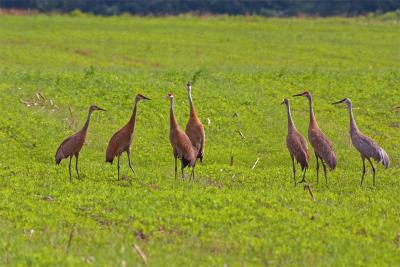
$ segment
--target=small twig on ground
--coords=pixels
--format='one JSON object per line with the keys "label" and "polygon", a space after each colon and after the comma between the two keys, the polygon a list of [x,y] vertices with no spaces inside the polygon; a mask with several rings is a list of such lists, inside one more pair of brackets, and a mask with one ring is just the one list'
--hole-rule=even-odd
{"label": "small twig on ground", "polygon": [[242,138],[242,139],[246,139],[242,132],[239,130],[237,130],[237,131]]}
{"label": "small twig on ground", "polygon": [[71,106],[69,106],[70,117],[73,119],[73,115]]}
{"label": "small twig on ground", "polygon": [[68,241],[67,245],[67,249],[68,251],[71,245],[75,230],[75,228],[72,228],[71,232],[70,232]]}
{"label": "small twig on ground", "polygon": [[399,230],[395,238],[395,242],[400,244],[400,230]]}
{"label": "small twig on ground", "polygon": [[257,158],[257,159],[253,165],[251,169],[253,170],[255,168],[259,161],[259,158]]}
{"label": "small twig on ground", "polygon": [[145,265],[147,265],[147,258],[143,251],[142,251],[138,245],[134,244],[134,248],[139,255],[142,259]]}
{"label": "small twig on ground", "polygon": [[32,104],[30,102],[22,100],[21,98],[20,101],[20,102],[28,107],[32,106]]}
{"label": "small twig on ground", "polygon": [[37,95],[38,99],[42,99],[42,100],[46,101],[46,98],[40,93],[42,92],[38,92]]}
{"label": "small twig on ground", "polygon": [[315,201],[315,198],[313,194],[311,186],[309,184],[305,183],[304,186],[304,190],[305,190],[307,189],[309,193],[312,200]]}

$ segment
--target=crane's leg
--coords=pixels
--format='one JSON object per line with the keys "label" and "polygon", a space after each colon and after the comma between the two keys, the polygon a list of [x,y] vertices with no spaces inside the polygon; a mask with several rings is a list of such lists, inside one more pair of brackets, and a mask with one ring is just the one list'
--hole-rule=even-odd
{"label": "crane's leg", "polygon": [[195,173],[194,172],[195,166],[193,166],[192,169],[191,177],[194,181],[194,175]]}
{"label": "crane's leg", "polygon": [[78,165],[79,153],[77,154],[75,154],[76,160],[76,164],[75,168],[76,166],[76,171],[78,179],[80,179],[80,177],[78,169]]}
{"label": "crane's leg", "polygon": [[295,157],[291,156],[293,169],[293,174],[294,186],[296,186],[296,170],[295,165],[294,158]]}
{"label": "crane's leg", "polygon": [[327,186],[328,182],[328,181],[326,173],[326,167],[324,162],[321,158],[320,160],[322,164],[325,178],[326,184]]}
{"label": "crane's leg", "polygon": [[368,160],[372,168],[373,176],[373,186],[375,186],[375,173],[376,171],[370,159],[367,157]]}
{"label": "crane's leg", "polygon": [[69,169],[70,182],[72,182],[72,175],[71,168],[72,156],[70,156]]}
{"label": "crane's leg", "polygon": [[299,182],[301,183],[306,182],[305,178],[306,170],[307,172],[307,167],[305,167],[303,172],[303,176],[301,181]]}
{"label": "crane's leg", "polygon": [[130,154],[130,150],[127,150],[128,159],[128,163],[131,170],[132,170],[133,174],[135,174],[135,172],[132,166],[131,161]]}
{"label": "crane's leg", "polygon": [[177,178],[177,158],[175,155],[175,181]]}
{"label": "crane's leg", "polygon": [[361,156],[363,164],[363,171],[361,180],[360,185],[361,186],[362,186],[364,178],[366,172],[365,161],[365,157]]}
{"label": "crane's leg", "polygon": [[316,160],[317,164],[316,166],[317,176],[317,185],[319,182],[319,163],[317,154],[315,153]]}
{"label": "crane's leg", "polygon": [[181,171],[182,179],[184,179],[184,167],[183,158],[182,156],[181,165]]}
{"label": "crane's leg", "polygon": [[302,180],[305,182],[306,182],[305,178],[308,167],[305,167]]}
{"label": "crane's leg", "polygon": [[118,175],[118,182],[120,179],[120,155],[118,155],[117,165]]}

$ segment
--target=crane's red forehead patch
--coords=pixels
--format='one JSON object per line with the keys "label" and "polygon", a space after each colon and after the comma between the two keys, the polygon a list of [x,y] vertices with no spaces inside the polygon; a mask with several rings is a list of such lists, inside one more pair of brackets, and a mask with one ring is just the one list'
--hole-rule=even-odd
{"label": "crane's red forehead patch", "polygon": [[168,92],[168,96],[170,96],[170,97],[174,95],[170,92],[169,94]]}

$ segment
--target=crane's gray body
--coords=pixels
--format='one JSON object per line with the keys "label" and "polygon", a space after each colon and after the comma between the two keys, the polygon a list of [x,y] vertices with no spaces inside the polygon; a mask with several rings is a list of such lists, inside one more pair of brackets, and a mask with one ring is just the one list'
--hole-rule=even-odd
{"label": "crane's gray body", "polygon": [[378,162],[378,163],[382,163],[385,168],[388,168],[390,161],[388,156],[384,149],[378,145],[375,141],[368,137],[363,134],[358,128],[355,121],[352,110],[352,105],[351,100],[347,98],[344,102],[346,103],[349,112],[350,118],[350,136],[353,144],[356,149],[360,152],[361,156],[368,159],[372,158]]}
{"label": "crane's gray body", "polygon": [[389,157],[383,148],[378,145],[375,141],[361,133],[357,126],[353,115],[351,99],[346,98],[342,100],[334,103],[333,104],[345,103],[350,116],[350,135],[352,142],[354,146],[360,153],[363,163],[363,171],[360,185],[362,185],[364,178],[366,170],[365,165],[365,159],[367,159],[372,167],[373,177],[373,185],[375,185],[375,173],[376,171],[370,159],[373,158],[376,162],[381,163],[386,168],[388,168],[390,163]]}

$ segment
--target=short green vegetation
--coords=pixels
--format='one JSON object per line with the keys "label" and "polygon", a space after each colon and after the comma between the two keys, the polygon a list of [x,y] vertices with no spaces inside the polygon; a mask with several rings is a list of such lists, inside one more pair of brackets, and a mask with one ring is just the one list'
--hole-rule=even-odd
{"label": "short green vegetation", "polygon": [[[139,266],[145,264],[135,246],[145,254],[149,266],[261,266],[265,265],[296,266],[395,266],[400,264],[400,110],[395,107],[400,105],[400,26],[394,21],[380,21],[366,18],[350,19],[265,19],[257,17],[195,17],[142,18],[133,17],[91,18],[60,16],[33,16],[29,17],[0,17],[0,265],[37,266]],[[315,184],[315,158],[312,157],[308,179],[313,184],[314,202],[302,186],[293,187],[291,163],[285,143],[288,119],[281,99],[289,97],[296,126],[306,136],[308,124],[307,99],[290,97],[306,90],[313,94],[316,114],[320,127],[333,142],[338,158],[337,170],[329,173],[329,186]],[[186,80],[192,81],[195,107],[205,127],[207,139],[204,164],[197,166],[195,182],[174,180],[172,149],[169,143],[169,121],[167,93],[172,90],[176,99],[175,107],[179,123],[184,127],[187,121],[189,108],[185,88]],[[372,188],[372,175],[369,167],[363,187],[359,187],[362,163],[358,153],[351,145],[348,133],[349,119],[346,109],[329,104],[345,97],[351,98],[359,128],[385,148],[391,158],[391,167],[386,170],[377,166],[377,188]],[[132,153],[136,176],[131,174],[124,154],[121,172],[124,181],[116,182],[116,165],[105,164],[105,149],[112,134],[129,120],[136,93],[143,93],[153,100],[140,103]],[[55,167],[54,154],[61,141],[82,127],[89,107],[93,103],[109,110],[93,114],[87,142],[80,155],[81,181],[68,182],[68,160]]]}

